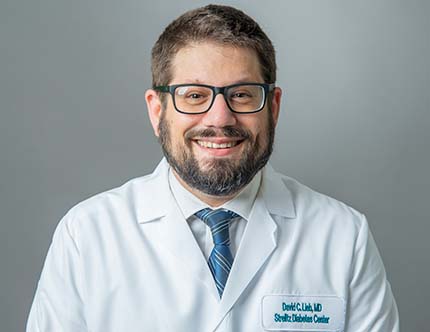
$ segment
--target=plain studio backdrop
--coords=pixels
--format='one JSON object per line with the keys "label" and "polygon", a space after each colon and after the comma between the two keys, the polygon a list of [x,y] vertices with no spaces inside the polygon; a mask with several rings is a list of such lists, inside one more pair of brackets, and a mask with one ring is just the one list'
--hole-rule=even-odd
{"label": "plain studio backdrop", "polygon": [[[369,1],[246,1],[224,1],[241,8],[258,21],[274,43],[279,67],[277,84],[284,90],[281,112],[272,164],[275,168],[313,188],[345,202],[366,215],[382,256],[399,307],[402,331],[428,331],[430,246],[428,237],[430,233],[429,210],[430,163],[429,20],[430,6],[428,1]],[[1,332],[22,332],[53,232],[60,218],[76,203],[94,194],[120,185],[128,179],[150,173],[162,157],[147,116],[143,93],[150,85],[150,50],[161,31],[170,21],[185,11],[208,3],[203,1],[79,0],[0,0],[0,189],[1,232],[0,237]]]}

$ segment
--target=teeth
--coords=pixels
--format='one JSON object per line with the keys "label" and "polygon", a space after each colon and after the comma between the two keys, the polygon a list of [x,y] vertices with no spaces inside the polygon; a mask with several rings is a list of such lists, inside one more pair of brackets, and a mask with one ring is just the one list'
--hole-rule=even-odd
{"label": "teeth", "polygon": [[197,143],[201,146],[208,148],[221,149],[226,148],[230,148],[236,145],[237,145],[237,141],[225,143],[219,144],[211,142],[205,141],[197,141]]}

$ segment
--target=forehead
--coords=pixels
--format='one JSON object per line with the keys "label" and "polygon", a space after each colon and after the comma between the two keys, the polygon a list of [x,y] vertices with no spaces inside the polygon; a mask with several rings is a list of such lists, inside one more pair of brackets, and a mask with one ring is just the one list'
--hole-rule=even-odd
{"label": "forehead", "polygon": [[218,86],[222,86],[242,82],[263,82],[261,71],[261,67],[255,51],[251,49],[224,45],[208,42],[189,44],[177,52],[172,61],[172,79],[171,84],[192,83],[203,83]]}

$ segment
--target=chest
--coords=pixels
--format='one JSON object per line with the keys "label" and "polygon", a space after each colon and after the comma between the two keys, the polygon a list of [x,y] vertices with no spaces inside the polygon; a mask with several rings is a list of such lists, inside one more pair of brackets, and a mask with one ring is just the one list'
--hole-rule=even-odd
{"label": "chest", "polygon": [[[349,272],[345,267],[351,258],[350,253],[344,252],[340,254],[333,245],[328,246],[324,238],[320,241],[286,224],[277,228],[275,236],[276,243],[259,265],[251,273],[247,268],[255,258],[251,251],[241,251],[234,263],[239,267],[233,268],[228,282],[238,282],[232,287],[227,286],[224,297],[232,301],[219,300],[214,291],[214,283],[203,254],[191,233],[181,239],[177,238],[177,245],[173,250],[162,235],[160,227],[145,228],[145,232],[133,225],[122,231],[117,231],[88,247],[83,258],[88,322],[93,331],[224,331],[247,332],[279,329],[298,322],[303,327],[327,326],[330,321],[341,322],[344,316],[344,304],[347,298]],[[261,243],[254,241],[255,251],[259,252]],[[236,293],[230,297],[229,292]]]}

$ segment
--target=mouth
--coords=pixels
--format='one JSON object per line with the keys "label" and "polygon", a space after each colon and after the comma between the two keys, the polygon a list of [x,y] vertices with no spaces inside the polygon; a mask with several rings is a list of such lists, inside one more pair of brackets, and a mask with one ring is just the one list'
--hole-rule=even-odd
{"label": "mouth", "polygon": [[243,141],[233,141],[222,143],[210,142],[212,141],[196,140],[197,144],[205,148],[214,149],[222,149],[231,148],[241,143]]}
{"label": "mouth", "polygon": [[241,144],[246,139],[234,138],[207,137],[203,138],[197,138],[192,141],[203,151],[207,151],[210,155],[217,156],[226,156],[232,153],[239,151]]}

